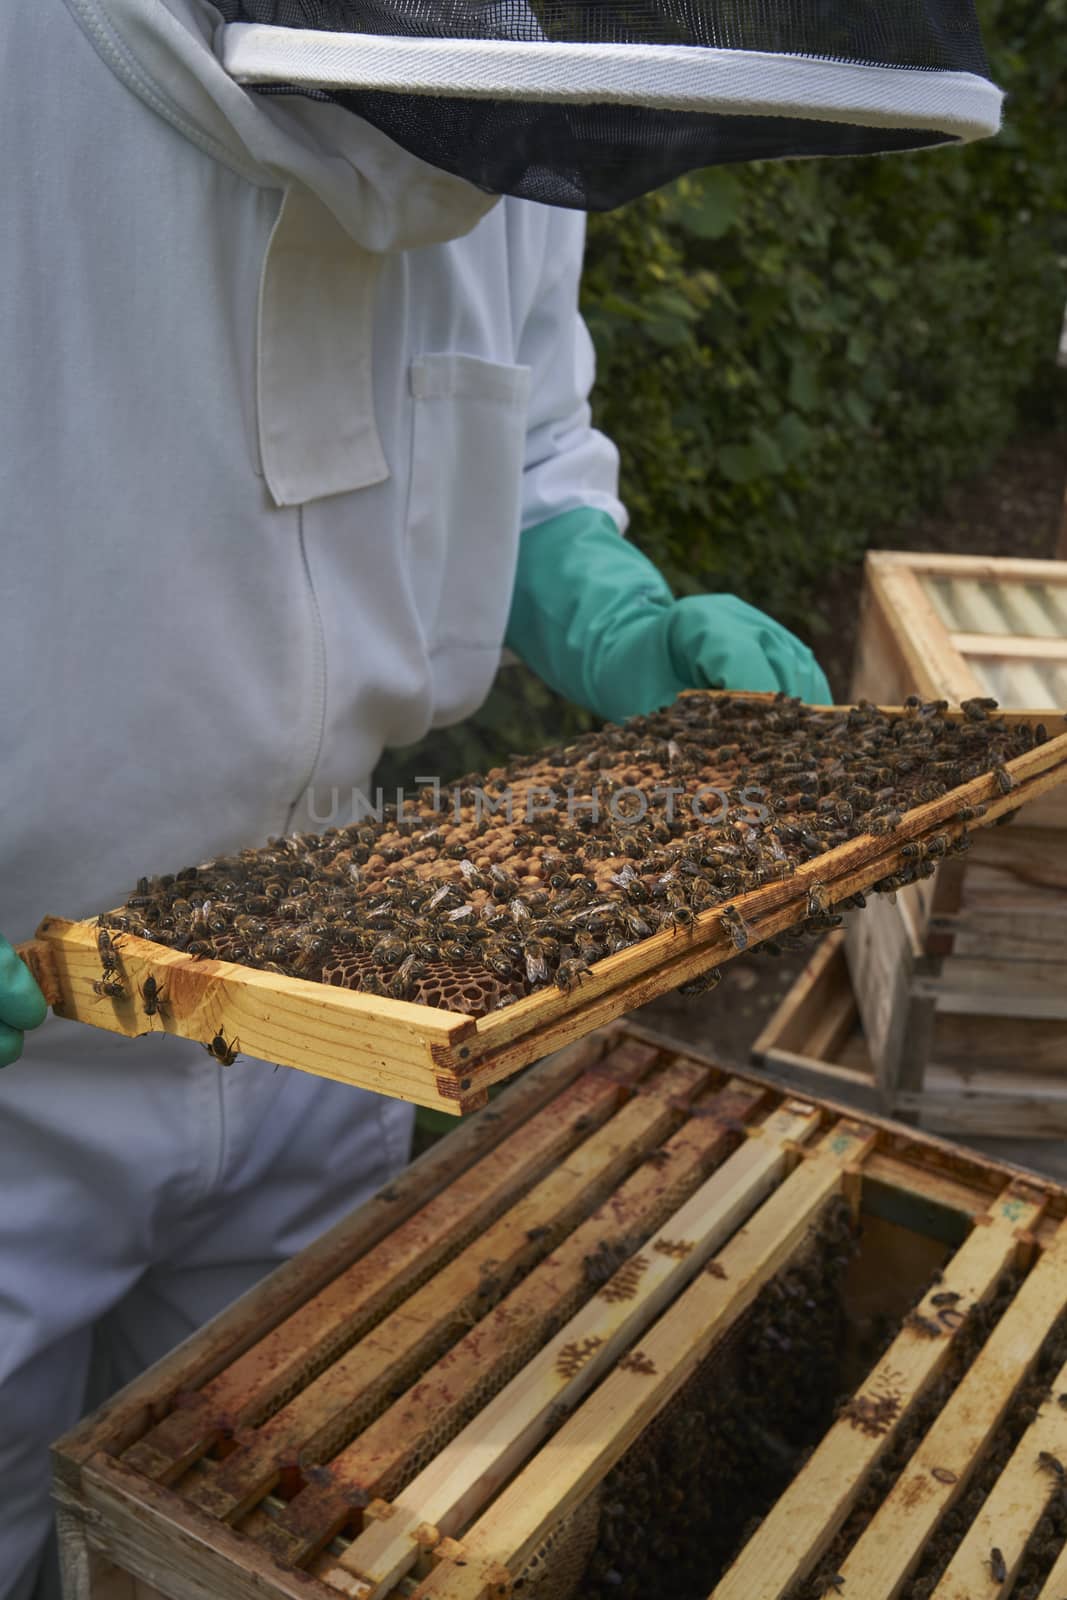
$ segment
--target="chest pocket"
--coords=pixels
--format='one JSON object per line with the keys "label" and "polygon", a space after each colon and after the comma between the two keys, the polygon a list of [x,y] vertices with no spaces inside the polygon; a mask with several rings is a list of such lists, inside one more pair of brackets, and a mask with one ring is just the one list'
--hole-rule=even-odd
{"label": "chest pocket", "polygon": [[414,361],[410,370],[414,414],[407,522],[408,558],[416,606],[430,652],[456,648],[499,648],[509,608],[518,548],[522,479],[530,369],[495,363],[460,354],[431,354]]}

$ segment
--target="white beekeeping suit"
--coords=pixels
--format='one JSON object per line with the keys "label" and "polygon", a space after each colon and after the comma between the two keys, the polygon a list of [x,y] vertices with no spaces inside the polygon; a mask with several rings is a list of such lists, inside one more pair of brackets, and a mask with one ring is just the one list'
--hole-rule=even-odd
{"label": "white beekeeping suit", "polygon": [[[588,426],[591,350],[575,309],[582,243],[581,216],[489,196],[412,158],[336,105],[250,95],[227,77],[213,52],[214,11],[194,0],[8,0],[0,25],[3,66],[0,267],[3,697],[0,707],[0,931],[27,938],[43,912],[85,915],[122,900],[137,873],[172,869],[287,828],[329,821],[330,790],[364,786],[385,742],[403,744],[477,706],[494,676],[508,608],[519,526],[581,503],[600,504],[620,522],[614,449]],[[150,1361],[390,1176],[407,1158],[410,1108],[333,1083],[243,1060],[224,1070],[195,1045],[172,1038],[134,1042],[52,1019],[28,1037],[23,1059],[0,1074],[0,1595],[26,1600],[49,1525],[47,1445],[81,1413],[92,1323],[106,1317],[119,1378]]]}

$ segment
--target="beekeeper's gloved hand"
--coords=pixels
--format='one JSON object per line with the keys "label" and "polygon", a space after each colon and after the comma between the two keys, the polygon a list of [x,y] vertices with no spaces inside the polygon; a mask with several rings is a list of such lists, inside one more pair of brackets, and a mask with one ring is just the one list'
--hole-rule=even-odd
{"label": "beekeeper's gloved hand", "polygon": [[28,968],[17,955],[8,941],[0,937],[0,1068],[5,1067],[17,1060],[22,1051],[24,1031],[41,1025],[47,1013],[47,1002]]}
{"label": "beekeeper's gloved hand", "polygon": [[650,561],[622,537],[608,514],[588,508],[568,512],[524,532],[505,643],[550,686],[605,720],[617,721],[661,708],[688,687],[784,692],[814,704],[832,704],[828,683],[810,650],[771,618],[731,595],[705,595],[674,600],[666,582]]}

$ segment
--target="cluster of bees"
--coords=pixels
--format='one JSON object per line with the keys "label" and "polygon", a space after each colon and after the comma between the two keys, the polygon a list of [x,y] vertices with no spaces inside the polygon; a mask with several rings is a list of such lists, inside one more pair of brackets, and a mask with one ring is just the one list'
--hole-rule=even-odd
{"label": "cluster of bees", "polygon": [[[109,943],[125,931],[197,957],[225,959],[269,971],[481,1014],[549,984],[570,990],[594,962],[662,931],[685,932],[700,913],[720,907],[721,926],[738,951],[758,942],[772,952],[832,925],[860,896],[836,904],[817,882],[799,900],[796,927],[772,942],[756,939],[734,902],[746,892],[791,875],[799,865],[863,833],[891,834],[905,811],[990,771],[1006,793],[1013,782],[1004,764],[1043,737],[1043,732],[993,719],[994,701],[969,701],[962,722],[945,718],[946,703],[909,702],[902,714],[889,715],[868,704],[843,712],[815,712],[785,697],[763,702],[692,694],[660,713],[586,735],[571,745],[513,761],[509,769],[462,778],[451,792],[421,791],[416,801],[383,809],[381,819],[284,838],[138,883],[125,906],[98,919]],[[875,887],[889,892],[928,872],[957,842],[944,835],[903,845],[897,870]],[[102,993],[117,1000],[115,975],[102,942]],[[141,1000],[149,1015],[164,1001],[146,985]],[[712,986],[719,975],[713,971],[685,987],[685,993]],[[234,1046],[221,1037],[206,1046],[222,1060]],[[960,809],[956,820],[965,824],[982,813],[980,806]],[[533,802],[551,790],[555,805]]]}
{"label": "cluster of bees", "polygon": [[858,1244],[849,1205],[839,1199],[830,1203],[802,1252],[766,1286],[732,1338],[709,1357],[605,1479],[596,1546],[573,1592],[588,1600],[645,1600],[652,1595],[670,1595],[673,1600],[705,1600],[757,1523],[787,1487],[808,1450],[830,1424],[840,1391],[844,1316],[843,1281]]}

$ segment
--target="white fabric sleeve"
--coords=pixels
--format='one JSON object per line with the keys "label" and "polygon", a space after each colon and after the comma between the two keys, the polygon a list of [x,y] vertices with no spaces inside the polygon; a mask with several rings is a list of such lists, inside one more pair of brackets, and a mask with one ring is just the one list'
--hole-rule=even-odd
{"label": "white fabric sleeve", "polygon": [[629,518],[618,496],[618,453],[612,441],[592,426],[589,399],[595,372],[593,343],[577,306],[585,235],[585,218],[579,212],[555,211],[543,231],[544,247],[538,274],[518,341],[518,361],[532,369],[523,483],[522,529],[583,506],[604,510],[624,533]]}

